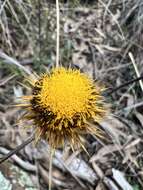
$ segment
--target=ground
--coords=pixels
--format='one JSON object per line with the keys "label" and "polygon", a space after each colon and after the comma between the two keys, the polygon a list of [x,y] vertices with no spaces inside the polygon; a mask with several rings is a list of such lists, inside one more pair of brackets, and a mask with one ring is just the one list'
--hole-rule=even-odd
{"label": "ground", "polygon": [[[76,68],[87,74],[95,80],[100,81],[107,89],[104,94],[107,103],[111,105],[111,111],[107,118],[100,123],[100,127],[105,131],[105,139],[98,139],[90,135],[86,137],[86,146],[89,156],[83,150],[78,150],[73,153],[68,146],[65,150],[58,150],[53,161],[53,190],[73,190],[87,189],[94,190],[143,190],[143,152],[142,148],[143,124],[143,104],[142,100],[143,84],[139,82],[129,84],[118,90],[111,93],[112,90],[130,80],[142,75],[143,71],[143,5],[142,0],[106,0],[102,1],[97,1],[87,2],[71,1],[73,2],[60,3],[60,61],[63,66],[68,67]],[[19,101],[18,97],[30,93],[29,89],[27,89],[26,72],[30,72],[39,74],[46,71],[50,71],[55,64],[56,46],[56,11],[54,1],[34,1],[23,0],[19,2],[14,0],[14,4],[7,0],[0,3],[0,42],[1,46],[0,53],[0,152],[2,156],[28,138],[34,129],[29,127],[24,130],[24,126],[30,126],[29,122],[22,124],[17,121],[23,113],[23,110],[14,106]],[[44,190],[48,188],[49,174],[49,149],[48,144],[44,141],[40,141],[35,148],[34,144],[29,144],[12,158],[0,165],[0,183],[2,190],[31,190],[40,189]]]}

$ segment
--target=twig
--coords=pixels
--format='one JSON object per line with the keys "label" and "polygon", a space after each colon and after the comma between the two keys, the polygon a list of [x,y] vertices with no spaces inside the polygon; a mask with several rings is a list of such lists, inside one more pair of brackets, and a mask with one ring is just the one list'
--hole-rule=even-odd
{"label": "twig", "polygon": [[15,77],[18,75],[15,74],[11,76],[3,79],[4,80],[0,81],[0,86],[3,86]]}
{"label": "twig", "polygon": [[18,146],[13,150],[8,153],[1,159],[0,160],[0,165],[2,163],[13,155],[20,151],[22,149],[27,145],[32,142],[35,138],[34,135],[32,136],[25,141],[20,145]]}
{"label": "twig", "polygon": [[135,82],[137,82],[143,79],[143,76],[141,76],[135,79],[133,79],[117,87],[110,90],[107,94],[107,95],[111,95],[113,93],[126,86]]}
{"label": "twig", "polygon": [[[36,172],[36,166],[28,162],[23,160],[19,157],[16,155],[12,155],[12,157],[11,157],[14,161],[14,163],[15,161],[17,165],[18,165],[25,170],[31,172]],[[3,147],[0,147],[0,153],[3,154],[8,154],[9,152],[10,151]]]}
{"label": "twig", "polygon": [[11,64],[13,64],[17,66],[22,70],[29,75],[31,75],[31,72],[19,63],[18,61],[11,57],[6,54],[0,50],[0,58],[3,58],[4,59],[6,63]]}
{"label": "twig", "polygon": [[58,69],[59,65],[59,43],[60,45],[59,41],[60,29],[60,20],[59,22],[60,17],[59,6],[59,2],[60,1],[56,0],[56,24],[57,30],[56,45],[56,66]]}
{"label": "twig", "polygon": [[[131,60],[135,70],[136,74],[139,79],[140,75],[139,71],[135,62],[135,60],[132,53],[130,52],[129,51],[129,56]],[[143,82],[140,80],[139,83],[142,91],[143,93]]]}

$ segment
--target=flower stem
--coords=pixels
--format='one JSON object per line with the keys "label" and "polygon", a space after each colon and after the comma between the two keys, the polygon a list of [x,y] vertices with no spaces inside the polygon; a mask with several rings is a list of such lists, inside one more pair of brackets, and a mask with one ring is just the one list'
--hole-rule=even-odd
{"label": "flower stem", "polygon": [[50,153],[49,166],[49,190],[51,190],[52,184],[52,163],[55,150],[51,147],[50,148]]}
{"label": "flower stem", "polygon": [[56,66],[58,69],[59,65],[59,45],[60,47],[59,43],[60,44],[59,40],[60,32],[60,15],[59,6],[59,2],[60,1],[56,0],[56,24],[57,30],[56,45]]}

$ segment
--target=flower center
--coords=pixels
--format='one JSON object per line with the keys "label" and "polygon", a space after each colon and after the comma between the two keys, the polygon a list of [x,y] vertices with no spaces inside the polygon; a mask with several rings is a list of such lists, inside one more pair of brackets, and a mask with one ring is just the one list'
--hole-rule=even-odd
{"label": "flower center", "polygon": [[92,92],[91,91],[91,85],[92,85],[90,81],[86,75],[82,74],[78,71],[74,71],[70,69],[66,70],[63,68],[54,71],[51,76],[47,76],[47,75],[43,76],[42,85],[42,87],[39,95],[40,99],[40,102],[43,106],[57,115],[57,118],[65,118],[69,119],[78,113],[83,113],[87,111],[88,102]]}

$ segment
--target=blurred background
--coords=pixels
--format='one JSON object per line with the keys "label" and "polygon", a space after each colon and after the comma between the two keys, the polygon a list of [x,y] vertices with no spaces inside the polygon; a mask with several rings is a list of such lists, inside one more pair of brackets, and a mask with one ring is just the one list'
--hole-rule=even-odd
{"label": "blurred background", "polygon": [[[78,68],[94,79],[100,81],[108,88],[114,88],[128,81],[143,75],[143,0],[64,0],[60,2],[60,61],[63,66],[67,67]],[[102,141],[90,135],[86,137],[86,146],[89,156],[85,154],[82,150],[78,150],[73,153],[69,148],[56,151],[53,162],[52,185],[54,190],[143,190],[143,97],[143,85],[141,81],[126,86],[111,94],[105,94],[106,99],[112,106],[110,117],[99,125],[106,131],[107,138]],[[24,126],[29,126],[29,123],[25,124],[17,123],[23,112],[22,109],[12,106],[20,101],[16,98],[30,92],[26,87],[25,72],[38,74],[50,71],[55,64],[56,56],[56,8],[54,0],[0,0],[0,157],[20,144],[32,133],[32,128],[28,128],[24,129]],[[0,165],[0,190],[47,190],[49,177],[49,157],[48,146],[46,142],[42,141],[35,147],[33,143],[28,145],[9,160]]]}

